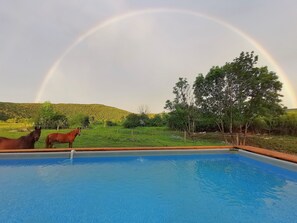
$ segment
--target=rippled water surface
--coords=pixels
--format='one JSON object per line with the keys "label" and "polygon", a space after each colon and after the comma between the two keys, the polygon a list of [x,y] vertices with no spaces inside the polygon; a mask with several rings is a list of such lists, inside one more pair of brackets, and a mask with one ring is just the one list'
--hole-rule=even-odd
{"label": "rippled water surface", "polygon": [[105,158],[76,158],[72,161],[63,159],[19,160],[0,160],[0,222],[164,222],[277,222],[297,222],[297,172],[287,170],[266,164],[235,154],[221,154],[219,155],[153,156]]}

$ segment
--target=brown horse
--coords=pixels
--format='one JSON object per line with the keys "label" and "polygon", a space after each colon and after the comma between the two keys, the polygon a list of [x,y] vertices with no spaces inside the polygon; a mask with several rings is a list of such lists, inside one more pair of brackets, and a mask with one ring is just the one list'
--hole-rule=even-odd
{"label": "brown horse", "polygon": [[16,139],[12,139],[4,137],[0,137],[0,149],[33,149],[34,147],[35,142],[38,141],[41,133],[41,128],[39,128],[35,127],[35,130],[25,136],[21,136],[20,138]]}
{"label": "brown horse", "polygon": [[70,132],[65,134],[61,133],[55,133],[49,134],[46,138],[46,148],[52,148],[53,144],[56,143],[69,143],[69,148],[72,148],[72,144],[75,139],[77,135],[80,135],[81,129],[82,128],[76,128],[76,129]]}

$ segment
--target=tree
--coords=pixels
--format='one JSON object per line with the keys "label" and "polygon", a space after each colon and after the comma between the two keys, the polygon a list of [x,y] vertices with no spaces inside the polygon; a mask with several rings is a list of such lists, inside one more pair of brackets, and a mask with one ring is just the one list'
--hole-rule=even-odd
{"label": "tree", "polygon": [[84,128],[87,128],[90,124],[90,119],[88,115],[85,115],[80,113],[78,114],[74,115],[76,116],[71,117],[70,122],[70,123],[72,127],[76,127],[80,126]]}
{"label": "tree", "polygon": [[150,111],[148,106],[146,105],[140,105],[138,109],[139,114],[144,114],[148,115]]}
{"label": "tree", "polygon": [[36,120],[36,124],[42,127],[43,128],[52,128],[52,120],[55,114],[55,112],[52,104],[48,101],[47,101],[43,103],[38,113]]}
{"label": "tree", "polygon": [[226,142],[228,141],[225,137],[225,104],[223,92],[225,88],[225,81],[224,72],[223,68],[217,66],[211,68],[209,72],[205,78],[201,73],[197,76],[193,86],[194,90],[194,93],[196,100],[195,102],[197,107],[200,111],[205,117],[209,117],[216,123]]}
{"label": "tree", "polygon": [[190,135],[195,131],[195,123],[198,118],[198,112],[196,108],[193,94],[190,86],[186,78],[179,78],[179,81],[175,85],[173,89],[173,94],[174,92],[175,97],[173,101],[167,100],[164,108],[170,111],[169,114],[169,119],[168,119],[170,127],[185,131]]}
{"label": "tree", "polygon": [[55,113],[51,120],[51,123],[52,127],[57,129],[58,131],[61,128],[66,128],[70,125],[68,125],[68,120],[66,116],[62,114],[56,113]]}
{"label": "tree", "polygon": [[254,56],[254,52],[248,53],[242,52],[239,57],[221,67],[216,66],[211,69],[205,77],[201,74],[197,77],[193,87],[196,100],[196,104],[204,114],[208,114],[213,117],[223,135],[226,127],[228,129],[233,143],[234,143],[233,133],[236,131],[240,133],[244,132],[244,136],[240,143],[244,144],[248,129],[250,125],[256,117],[269,115],[276,116],[282,114],[284,108],[281,104],[280,93],[282,85],[277,76],[274,72],[268,71],[267,67],[255,67],[258,60],[258,56]]}
{"label": "tree", "polygon": [[48,101],[44,102],[38,113],[37,117],[35,121],[36,125],[40,126],[43,128],[53,129],[54,128],[58,129],[60,128],[64,128],[68,127],[68,120],[66,116],[62,114],[55,112],[53,105],[49,102]]}

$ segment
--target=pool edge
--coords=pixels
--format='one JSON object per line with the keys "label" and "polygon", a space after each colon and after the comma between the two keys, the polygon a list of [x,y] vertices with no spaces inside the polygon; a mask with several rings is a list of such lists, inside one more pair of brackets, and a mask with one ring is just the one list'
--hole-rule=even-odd
{"label": "pool edge", "polygon": [[234,146],[234,148],[239,149],[253,153],[266,156],[268,157],[277,159],[290,162],[295,163],[297,164],[297,155],[290,154],[286,153],[279,152],[277,151],[260,148],[251,146]]}
{"label": "pool edge", "polygon": [[233,146],[188,146],[166,147],[113,147],[91,148],[67,148],[45,149],[18,149],[4,150],[0,150],[0,157],[4,157],[8,155],[8,154],[18,156],[22,156],[29,157],[30,154],[37,154],[40,156],[47,154],[47,155],[52,154],[51,157],[58,157],[54,154],[60,154],[58,156],[63,155],[63,157],[68,154],[68,158],[72,150],[76,152],[115,152],[136,151],[134,152],[141,151],[177,151],[179,150],[184,151],[188,151],[193,150],[191,151],[215,150],[219,151],[220,150],[241,150],[277,159],[297,164],[297,157],[296,155],[284,153],[276,151],[249,146]]}

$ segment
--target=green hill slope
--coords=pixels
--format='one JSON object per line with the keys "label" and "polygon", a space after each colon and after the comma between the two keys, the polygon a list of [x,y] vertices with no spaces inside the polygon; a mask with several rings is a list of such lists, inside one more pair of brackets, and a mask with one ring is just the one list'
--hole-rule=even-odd
{"label": "green hill slope", "polygon": [[[69,117],[79,114],[87,115],[90,117],[94,117],[95,120],[108,120],[119,121],[126,117],[130,112],[116,108],[104,105],[98,104],[53,104],[54,110],[60,113],[64,114]],[[20,103],[0,102],[0,120],[10,119],[11,118],[32,118],[36,117],[43,103]]]}
{"label": "green hill slope", "polygon": [[292,109],[294,108],[290,109],[287,109],[287,112],[290,113],[297,113],[297,108]]}

